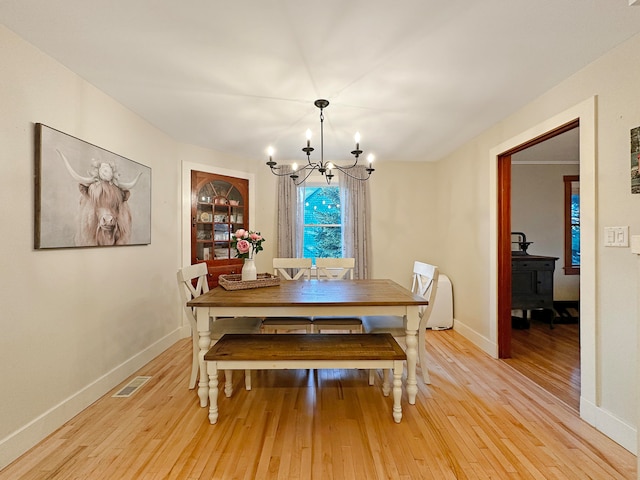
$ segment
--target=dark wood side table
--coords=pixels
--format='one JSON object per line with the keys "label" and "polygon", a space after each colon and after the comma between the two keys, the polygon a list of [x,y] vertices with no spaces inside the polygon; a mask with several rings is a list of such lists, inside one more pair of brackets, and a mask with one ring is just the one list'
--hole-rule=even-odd
{"label": "dark wood side table", "polygon": [[[559,259],[556,257],[520,254],[522,255],[512,255],[512,309],[522,309],[525,320],[528,316],[528,310],[543,309],[553,311],[553,296],[554,284],[553,280],[555,267],[555,262]],[[553,329],[553,315],[550,324]]]}

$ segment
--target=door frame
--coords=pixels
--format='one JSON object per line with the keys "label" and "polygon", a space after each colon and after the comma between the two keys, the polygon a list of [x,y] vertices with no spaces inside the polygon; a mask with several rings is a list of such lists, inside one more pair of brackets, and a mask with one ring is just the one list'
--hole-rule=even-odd
{"label": "door frame", "polygon": [[[596,212],[596,103],[597,97],[593,96],[493,147],[489,152],[489,177],[490,181],[489,196],[489,262],[490,300],[489,304],[490,338],[494,345],[496,358],[500,356],[499,340],[504,341],[505,330],[500,328],[499,315],[505,315],[504,294],[499,295],[499,286],[504,286],[505,271],[499,269],[499,248],[498,235],[500,227],[504,231],[504,226],[499,226],[499,208],[498,204],[499,192],[498,159],[515,148],[571,122],[577,119],[580,125],[580,168],[581,190],[580,206],[581,216],[581,270],[580,293],[581,326],[580,333],[581,357],[581,387],[580,416],[591,424],[595,424],[599,401],[597,389],[596,304],[596,241],[597,237]],[[508,268],[510,280],[510,262]],[[510,292],[508,297],[510,306]]]}

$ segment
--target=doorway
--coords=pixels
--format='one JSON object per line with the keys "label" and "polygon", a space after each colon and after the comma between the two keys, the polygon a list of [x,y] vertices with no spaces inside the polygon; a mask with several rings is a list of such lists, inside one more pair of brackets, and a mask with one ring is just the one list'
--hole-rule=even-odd
{"label": "doorway", "polygon": [[579,119],[573,119],[568,122],[527,141],[521,143],[507,151],[499,154],[497,158],[497,209],[498,213],[497,226],[498,298],[498,358],[511,358],[511,262],[512,236],[511,219],[512,215],[511,200],[512,190],[511,169],[512,157],[517,154],[567,132],[579,127]]}
{"label": "doorway", "polygon": [[[560,129],[549,132],[553,136],[511,155],[511,223],[510,230],[518,233],[512,237],[512,264],[517,265],[512,281],[513,299],[511,317],[511,355],[505,362],[574,409],[579,410],[580,386],[579,300],[580,296],[579,243],[575,244],[577,251],[572,252],[571,237],[568,244],[569,264],[566,259],[566,233],[571,234],[574,223],[575,240],[579,240],[579,211],[578,207],[579,191],[575,186],[575,195],[567,197],[576,214],[565,218],[566,178],[579,178],[579,126],[576,121],[575,127],[569,130]],[[568,230],[565,224],[568,217]]]}

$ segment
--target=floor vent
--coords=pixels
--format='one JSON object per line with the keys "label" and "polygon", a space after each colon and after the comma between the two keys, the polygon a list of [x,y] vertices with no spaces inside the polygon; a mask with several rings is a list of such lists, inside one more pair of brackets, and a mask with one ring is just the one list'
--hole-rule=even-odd
{"label": "floor vent", "polygon": [[118,392],[111,397],[124,398],[130,397],[139,389],[152,377],[150,376],[138,376],[133,379],[124,387]]}

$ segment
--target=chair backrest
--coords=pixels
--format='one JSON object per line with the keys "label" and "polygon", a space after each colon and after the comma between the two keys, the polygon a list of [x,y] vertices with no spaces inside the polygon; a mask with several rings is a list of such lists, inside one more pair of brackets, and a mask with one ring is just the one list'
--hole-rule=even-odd
{"label": "chair backrest", "polygon": [[278,276],[286,280],[298,280],[302,278],[309,279],[311,274],[312,260],[309,258],[273,258],[273,263],[274,275]]}
{"label": "chair backrest", "polygon": [[323,279],[354,279],[355,258],[316,258],[316,267],[317,277]]}
{"label": "chair backrest", "polygon": [[[195,311],[191,307],[187,306],[187,302],[209,291],[207,279],[208,270],[206,263],[198,263],[183,268],[177,272],[178,285],[182,303],[186,314],[192,326],[192,331],[196,332],[196,324]],[[196,281],[194,287],[194,279]]]}
{"label": "chair backrest", "polygon": [[439,271],[438,267],[433,265],[415,261],[413,270],[412,291],[413,292],[427,299],[429,303],[426,307],[420,309],[420,329],[426,328],[426,324],[433,309],[438,285]]}

